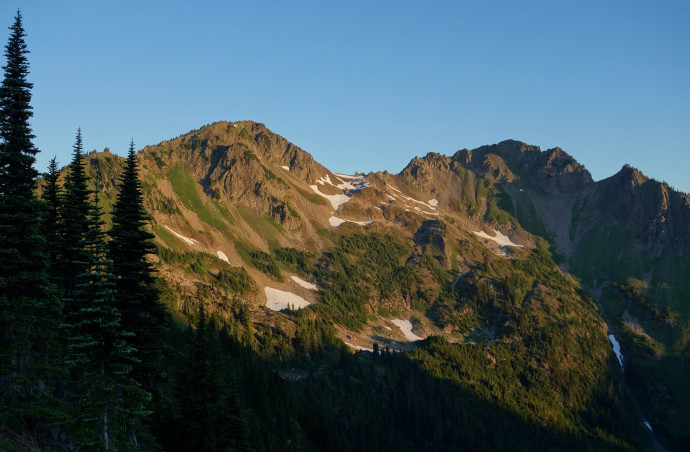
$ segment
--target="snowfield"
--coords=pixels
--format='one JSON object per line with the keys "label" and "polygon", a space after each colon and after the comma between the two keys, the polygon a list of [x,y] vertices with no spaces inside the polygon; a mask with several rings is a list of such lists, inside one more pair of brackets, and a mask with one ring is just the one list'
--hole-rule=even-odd
{"label": "snowfield", "polygon": [[278,311],[289,308],[296,309],[300,309],[309,305],[310,303],[303,298],[293,293],[272,288],[266,286],[264,289],[267,300],[266,305],[268,308],[274,311]]}
{"label": "snowfield", "polygon": [[329,219],[329,224],[330,222],[331,226],[336,227],[346,222],[354,223],[360,225],[366,225],[371,224],[374,222],[372,221],[361,221],[347,220],[336,217],[332,215]]}
{"label": "snowfield", "polygon": [[165,228],[178,238],[190,245],[193,245],[197,243],[197,241],[193,239],[184,236],[176,232],[168,226],[166,224]]}
{"label": "snowfield", "polygon": [[501,232],[494,229],[495,237],[491,237],[486,233],[482,231],[473,231],[474,234],[480,237],[491,240],[497,243],[501,246],[524,247],[523,245],[518,245],[512,242],[509,237],[505,236]]}
{"label": "snowfield", "polygon": [[[340,183],[336,184],[332,182],[329,175],[324,176],[316,180],[316,185],[310,185],[310,187],[314,192],[330,201],[334,209],[338,210],[338,207],[351,199],[351,197],[345,194],[345,190],[354,191],[369,187],[363,180],[363,176],[350,176],[338,174],[333,174],[338,178]],[[327,184],[340,189],[343,192],[340,194],[330,195],[323,193],[319,190],[318,184],[323,186]],[[350,179],[347,181],[343,181],[343,179]]]}
{"label": "snowfield", "polygon": [[227,256],[223,251],[219,250],[218,249],[217,254],[218,258],[228,263],[229,263],[229,260]]}
{"label": "snowfield", "polygon": [[320,191],[317,185],[310,185],[310,187],[314,192],[330,201],[333,207],[333,208],[337,210],[339,206],[345,203],[351,199],[350,197],[344,194],[340,194],[330,195],[323,193]]}
{"label": "snowfield", "polygon": [[412,332],[412,325],[410,320],[392,319],[392,323],[399,327],[403,333],[406,339],[410,341],[414,341],[423,340],[423,338],[416,335]]}
{"label": "snowfield", "polygon": [[609,334],[608,337],[612,345],[613,350],[620,364],[622,371],[624,368],[623,363],[622,358],[623,360],[623,357],[620,351],[620,345],[613,334]]}
{"label": "snowfield", "polygon": [[409,197],[402,195],[400,195],[400,197],[406,200],[420,204],[429,208],[433,210],[437,209],[432,205],[428,203]]}
{"label": "snowfield", "polygon": [[396,200],[402,203],[408,212],[412,209],[417,212],[423,214],[435,216],[439,216],[441,214],[437,212],[431,212],[427,210],[423,210],[418,206],[412,206],[407,203],[409,202],[416,203],[421,205],[431,210],[436,210],[436,206],[438,205],[438,201],[434,198],[427,202],[422,201],[403,195],[401,191],[392,186],[388,185],[386,187],[397,193],[386,194],[390,200]]}
{"label": "snowfield", "polygon": [[346,345],[353,349],[360,351],[364,351],[371,352],[373,353],[373,349],[371,349],[360,346],[355,345],[348,342],[344,342]]}
{"label": "snowfield", "polygon": [[299,285],[304,288],[311,290],[318,290],[318,288],[316,284],[305,281],[298,277],[293,275],[291,278],[294,281]]}
{"label": "snowfield", "polygon": [[329,224],[330,222],[331,226],[336,227],[347,221],[334,216],[331,216],[329,219]]}

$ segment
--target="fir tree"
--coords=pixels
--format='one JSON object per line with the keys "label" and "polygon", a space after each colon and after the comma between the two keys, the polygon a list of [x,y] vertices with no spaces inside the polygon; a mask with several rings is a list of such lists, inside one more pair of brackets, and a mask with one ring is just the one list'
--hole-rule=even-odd
{"label": "fir tree", "polygon": [[41,197],[45,205],[43,213],[43,235],[45,238],[48,249],[50,265],[50,273],[53,278],[57,276],[56,262],[58,254],[59,222],[59,216],[61,197],[61,189],[58,183],[59,175],[58,165],[55,156],[49,161],[48,171],[43,175],[44,183],[44,188]]}
{"label": "fir tree", "polygon": [[59,371],[56,334],[62,308],[47,275],[48,259],[44,252],[45,243],[41,233],[40,213],[42,204],[33,193],[38,172],[33,167],[37,150],[32,142],[33,136],[29,122],[33,112],[30,105],[32,84],[27,81],[29,64],[21,14],[17,12],[5,50],[4,77],[0,86],[0,401],[0,424],[24,430],[30,429],[34,435],[45,433],[48,427],[47,420],[56,409],[51,394],[51,385]]}
{"label": "fir tree", "polygon": [[[86,259],[83,241],[88,228],[89,197],[91,193],[88,189],[83,150],[81,129],[78,129],[73,150],[72,159],[65,179],[64,192],[60,213],[59,236],[59,265],[60,281],[65,295],[69,298],[76,285],[77,276],[84,271],[83,265]],[[65,309],[68,311],[72,308],[67,304]]]}
{"label": "fir tree", "polygon": [[147,254],[156,252],[152,241],[153,235],[146,230],[148,217],[144,209],[136,156],[132,141],[128,154],[125,167],[119,182],[119,192],[112,214],[112,227],[109,233],[111,238],[109,256],[113,263],[113,272],[116,277],[116,297],[122,317],[121,321],[123,328],[134,334],[130,339],[131,346],[136,349],[135,357],[140,361],[133,370],[133,376],[148,392],[153,392],[154,383],[158,376],[162,346],[161,341],[162,331],[167,321],[167,313],[159,301],[159,292],[156,285],[156,279],[152,265],[147,258]]}
{"label": "fir tree", "polygon": [[72,380],[72,428],[79,449],[89,449],[93,448],[119,450],[136,445],[136,427],[142,424],[148,395],[132,378],[130,374],[134,360],[132,356],[133,349],[127,343],[130,336],[120,325],[120,313],[116,307],[114,295],[114,277],[112,273],[112,263],[108,260],[97,194],[88,217],[88,229],[83,240],[86,261],[82,263],[85,271],[77,277],[77,283],[74,293],[72,312],[68,314],[66,328],[68,339],[66,361],[69,367]]}

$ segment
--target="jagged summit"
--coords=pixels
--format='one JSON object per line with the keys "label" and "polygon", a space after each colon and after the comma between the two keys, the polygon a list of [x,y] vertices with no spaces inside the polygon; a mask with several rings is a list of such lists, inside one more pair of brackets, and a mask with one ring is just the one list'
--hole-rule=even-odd
{"label": "jagged summit", "polygon": [[566,194],[587,189],[593,182],[591,175],[586,169],[564,150],[558,147],[541,152],[540,147],[513,140],[506,140],[494,145],[483,146],[473,150],[462,149],[452,157],[461,165],[477,173],[501,182],[518,182],[524,186],[528,186],[548,192],[555,192]]}
{"label": "jagged summit", "polygon": [[637,169],[626,163],[618,172],[609,178],[610,179],[618,181],[623,184],[628,184],[633,187],[641,185],[649,180],[642,172]]}

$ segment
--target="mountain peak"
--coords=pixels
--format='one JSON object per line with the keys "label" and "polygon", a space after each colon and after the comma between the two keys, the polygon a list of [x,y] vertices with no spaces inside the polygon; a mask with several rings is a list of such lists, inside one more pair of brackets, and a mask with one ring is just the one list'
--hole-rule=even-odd
{"label": "mountain peak", "polygon": [[514,182],[519,179],[524,182],[529,182],[547,191],[555,191],[563,193],[570,193],[584,188],[594,183],[591,175],[586,169],[564,150],[558,147],[542,151],[540,147],[515,140],[504,140],[497,144],[484,146],[471,150],[462,149],[452,157],[465,167],[482,175],[499,181]]}
{"label": "mountain peak", "polygon": [[621,181],[622,183],[629,184],[633,187],[641,185],[649,180],[643,173],[634,167],[626,163],[612,178]]}

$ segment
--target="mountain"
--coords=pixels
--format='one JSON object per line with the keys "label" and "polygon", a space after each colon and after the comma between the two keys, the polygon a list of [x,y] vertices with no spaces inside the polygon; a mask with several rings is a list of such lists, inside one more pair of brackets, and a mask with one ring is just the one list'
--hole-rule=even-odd
{"label": "mountain", "polygon": [[[325,429],[347,449],[361,449],[347,432],[378,437],[366,429],[377,417],[386,419],[385,403],[397,398],[394,389],[407,382],[409,419],[438,418],[420,397],[448,398],[447,412],[461,411],[446,427],[439,426],[436,440],[415,438],[392,418],[388,426],[407,447],[468,444],[465,430],[481,432],[498,419],[517,431],[530,432],[519,440],[500,435],[475,437],[488,449],[560,448],[630,450],[654,448],[654,440],[671,450],[683,450],[690,439],[682,427],[688,422],[687,361],[690,328],[685,277],[688,273],[688,197],[627,167],[609,179],[595,183],[586,169],[560,148],[545,150],[512,140],[448,156],[432,153],[414,159],[399,173],[337,174],[317,163],[311,155],[257,122],[218,122],[139,151],[144,199],[156,237],[158,272],[167,285],[165,301],[182,323],[191,322],[199,302],[240,341],[265,358],[284,380],[292,381],[297,399],[313,405],[324,425],[295,419],[308,439],[310,428]],[[118,158],[107,152],[88,155],[91,170],[107,204],[113,202]],[[346,344],[351,350],[390,349],[405,352],[406,362],[378,361],[361,352],[356,363],[333,361],[327,351],[334,344]],[[612,351],[608,333],[620,341],[624,357],[624,372]],[[368,393],[368,415],[353,405]],[[446,396],[429,394],[442,386]],[[403,369],[419,377],[407,381]],[[359,375],[354,386],[347,373]],[[478,415],[466,417],[470,406]],[[654,428],[650,436],[643,420]]]}
{"label": "mountain", "polygon": [[498,183],[501,191],[501,205],[529,230],[548,239],[560,256],[561,264],[571,271],[598,301],[611,330],[621,339],[630,384],[644,410],[656,419],[657,432],[664,436],[688,439],[684,429],[690,422],[690,411],[682,409],[690,404],[690,392],[683,382],[688,378],[687,361],[690,350],[688,335],[690,272],[690,196],[672,189],[666,184],[646,177],[638,170],[626,164],[617,174],[595,183],[587,170],[558,147],[542,152],[538,148],[510,140],[492,146],[460,151],[454,156],[467,168]]}

